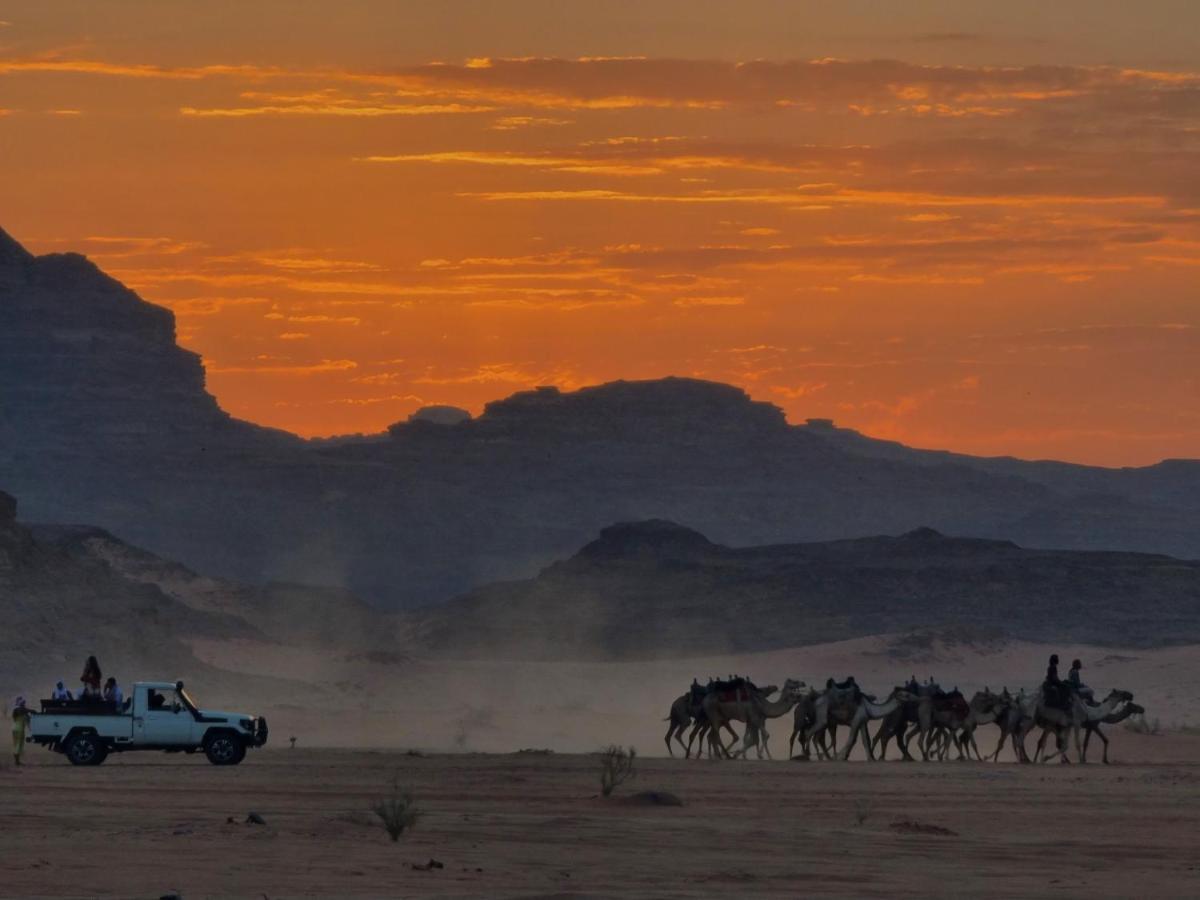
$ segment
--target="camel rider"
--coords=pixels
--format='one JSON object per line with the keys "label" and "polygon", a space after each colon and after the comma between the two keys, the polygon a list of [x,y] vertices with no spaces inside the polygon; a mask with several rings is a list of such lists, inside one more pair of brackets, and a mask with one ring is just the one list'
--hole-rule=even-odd
{"label": "camel rider", "polygon": [[1093,702],[1094,698],[1094,691],[1081,681],[1081,671],[1082,665],[1080,659],[1075,659],[1072,663],[1068,676],[1068,682],[1071,689],[1082,698],[1089,702]]}
{"label": "camel rider", "polygon": [[1066,705],[1066,699],[1063,684],[1058,675],[1058,668],[1059,658],[1057,654],[1052,654],[1050,658],[1046,676],[1043,686],[1043,698],[1047,704],[1054,707],[1061,708]]}

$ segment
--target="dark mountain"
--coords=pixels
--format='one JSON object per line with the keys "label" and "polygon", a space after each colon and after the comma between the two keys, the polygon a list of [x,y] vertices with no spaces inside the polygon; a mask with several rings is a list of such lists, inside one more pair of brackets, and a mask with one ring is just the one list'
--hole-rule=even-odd
{"label": "dark mountain", "polygon": [[727,385],[680,378],[608,384],[567,393],[546,387],[490,403],[480,417],[422,415],[371,438],[308,442],[232,419],[206,393],[199,359],[175,345],[172,314],[146,303],[75,254],[34,257],[0,233],[0,475],[33,519],[94,523],[134,543],[203,571],[247,582],[290,581],[346,588],[376,604],[397,607],[443,600],[478,584],[528,576],[613,521],[661,518],[687,522],[723,544],[744,545],[904,532],[925,523],[947,532],[1076,549],[1130,549],[1200,557],[1200,464],[1182,462],[1125,471],[915,451],[827,427],[789,426],[780,410]]}
{"label": "dark mountain", "polygon": [[413,639],[423,652],[443,658],[504,657],[519,659],[621,659],[754,652],[883,634],[951,628],[965,633],[999,635],[1035,641],[1130,646],[1200,642],[1200,563],[1149,554],[1025,549],[1007,541],[947,537],[927,527],[900,535],[815,543],[733,548],[713,543],[699,533],[670,522],[652,521],[612,525],[570,559],[551,565],[533,579],[487,586],[413,617]]}

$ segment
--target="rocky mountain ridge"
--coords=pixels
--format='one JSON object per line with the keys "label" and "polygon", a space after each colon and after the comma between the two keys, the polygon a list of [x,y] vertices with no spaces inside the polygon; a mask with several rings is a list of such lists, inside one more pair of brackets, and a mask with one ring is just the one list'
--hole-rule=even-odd
{"label": "rocky mountain ridge", "polygon": [[308,442],[230,418],[206,391],[200,360],[175,343],[173,318],[72,253],[35,257],[0,232],[0,475],[32,520],[91,523],[193,569],[247,583],[294,582],[347,590],[381,608],[402,608],[446,600],[477,585],[530,576],[612,522],[658,518],[684,522],[726,545],[755,545],[904,532],[926,524],[945,532],[1015,540],[1023,545],[1083,549],[1133,549],[1200,558],[1200,464],[1189,462],[1126,470],[970,457],[904,448],[824,426],[790,426],[779,409],[732,386],[684,378],[615,382],[568,392],[542,387],[493,402],[474,420],[454,413],[420,416],[371,438]]}
{"label": "rocky mountain ridge", "polygon": [[1149,647],[1200,642],[1200,563],[1151,554],[1026,549],[1010,541],[949,537],[927,527],[901,534],[824,542],[732,548],[716,544],[692,529],[659,520],[612,525],[571,557],[553,564],[533,578],[481,587],[449,603],[414,615],[414,642],[424,653],[441,658],[502,657],[517,659],[644,659],[748,653],[881,635],[956,629],[961,633],[1038,642]]}

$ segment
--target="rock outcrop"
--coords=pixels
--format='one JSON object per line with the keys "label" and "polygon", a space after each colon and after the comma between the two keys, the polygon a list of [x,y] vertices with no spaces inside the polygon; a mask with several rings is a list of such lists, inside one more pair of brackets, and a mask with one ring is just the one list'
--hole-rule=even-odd
{"label": "rock outcrop", "polygon": [[1200,642],[1200,563],[1149,554],[1024,549],[1010,542],[949,537],[927,527],[906,534],[817,543],[731,548],[712,543],[700,534],[672,523],[655,521],[612,526],[572,557],[551,566],[532,579],[482,587],[450,603],[412,616],[416,646],[438,658],[625,659],[746,653],[933,628],[946,632],[1047,642],[1156,646]]}

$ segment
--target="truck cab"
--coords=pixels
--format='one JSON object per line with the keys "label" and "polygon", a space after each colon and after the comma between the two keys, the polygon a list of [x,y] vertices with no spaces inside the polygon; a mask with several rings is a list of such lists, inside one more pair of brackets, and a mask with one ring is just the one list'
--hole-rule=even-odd
{"label": "truck cab", "polygon": [[150,750],[192,753],[201,749],[214,765],[235,765],[241,762],[248,748],[264,746],[268,736],[266,718],[200,709],[181,682],[136,682],[129,698],[121,706],[92,698],[69,701],[42,701],[42,711],[31,717],[30,739],[63,754],[75,765],[99,765],[111,751]]}

